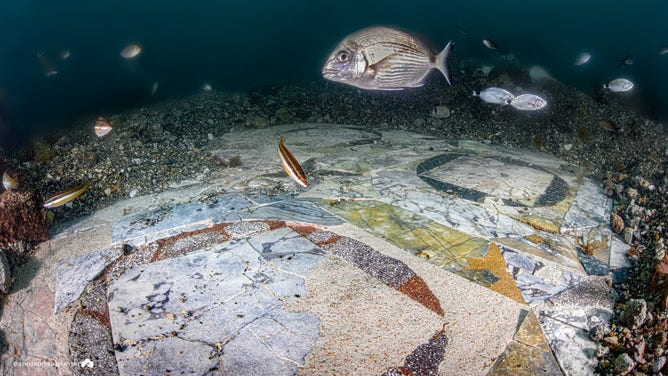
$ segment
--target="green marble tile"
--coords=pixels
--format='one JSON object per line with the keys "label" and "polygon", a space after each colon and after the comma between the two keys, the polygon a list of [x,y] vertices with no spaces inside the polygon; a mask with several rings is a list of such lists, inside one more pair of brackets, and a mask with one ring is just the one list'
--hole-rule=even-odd
{"label": "green marble tile", "polygon": [[372,234],[385,239],[391,243],[412,253],[434,264],[455,272],[469,267],[468,260],[483,257],[487,252],[489,241],[481,238],[473,237],[459,231],[447,227],[419,215],[379,201],[369,200],[325,201],[323,208]]}

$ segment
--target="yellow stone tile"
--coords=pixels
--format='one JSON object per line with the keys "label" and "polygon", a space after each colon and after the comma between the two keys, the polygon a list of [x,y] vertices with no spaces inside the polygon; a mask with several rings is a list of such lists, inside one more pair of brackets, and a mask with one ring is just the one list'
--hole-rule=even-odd
{"label": "yellow stone tile", "polygon": [[382,238],[399,247],[409,251],[433,264],[452,270],[468,265],[467,258],[481,258],[488,248],[489,240],[473,237],[406,210],[376,200],[348,200],[338,202],[334,201],[330,202],[326,209],[370,233]]}
{"label": "yellow stone tile", "polygon": [[535,347],[543,351],[547,352],[551,351],[548,343],[536,316],[534,312],[529,312],[524,318],[517,331],[514,337],[515,340],[530,346]]}
{"label": "yellow stone tile", "polygon": [[550,351],[543,351],[537,348],[513,340],[497,360],[490,371],[486,376],[536,376],[540,375],[551,376],[564,376],[556,360]]}
{"label": "yellow stone tile", "polygon": [[504,258],[497,244],[491,243],[487,253],[483,258],[475,259],[468,259],[470,266],[468,270],[486,269],[499,278],[499,280],[490,287],[490,289],[521,303],[526,304],[520,291],[517,287],[514,279],[509,272]]}

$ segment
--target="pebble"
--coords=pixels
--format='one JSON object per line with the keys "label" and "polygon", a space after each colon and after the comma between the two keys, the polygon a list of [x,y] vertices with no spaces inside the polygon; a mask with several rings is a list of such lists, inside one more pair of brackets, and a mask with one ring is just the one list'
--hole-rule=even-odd
{"label": "pebble", "polygon": [[625,320],[628,327],[635,329],[643,325],[647,318],[647,305],[645,299],[630,299],[626,305]]}
{"label": "pebble", "polygon": [[615,359],[614,366],[615,372],[623,375],[629,373],[635,366],[634,362],[628,354],[622,353]]}
{"label": "pebble", "polygon": [[129,193],[129,197],[133,198],[134,197],[137,195],[138,191],[137,189],[132,189]]}
{"label": "pebble", "polygon": [[213,134],[212,133],[208,133],[207,136],[208,140],[213,140],[214,138]]}
{"label": "pebble", "polygon": [[12,280],[10,272],[10,267],[6,256],[3,250],[0,250],[0,293],[8,294],[10,292]]}
{"label": "pebble", "polygon": [[562,146],[565,151],[570,151],[572,149],[573,145],[574,144],[566,144]]}
{"label": "pebble", "polygon": [[611,348],[614,348],[618,346],[618,338],[615,336],[611,336],[603,338],[603,343],[607,346]]}
{"label": "pebble", "polygon": [[662,356],[658,358],[651,364],[651,370],[653,373],[657,373],[662,370],[666,363],[666,356]]}

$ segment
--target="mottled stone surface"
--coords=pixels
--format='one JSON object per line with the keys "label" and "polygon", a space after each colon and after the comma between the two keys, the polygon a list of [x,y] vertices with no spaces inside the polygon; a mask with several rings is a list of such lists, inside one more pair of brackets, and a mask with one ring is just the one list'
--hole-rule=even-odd
{"label": "mottled stone surface", "polygon": [[[278,372],[272,374],[293,374],[318,334],[318,317],[311,314],[286,312],[281,309],[284,303],[306,294],[302,276],[325,256],[315,245],[288,228],[282,228],[244,239],[232,240],[219,246],[175,258],[159,261],[127,271],[111,283],[108,291],[110,316],[114,341],[118,346],[133,340],[141,342],[143,346],[135,351],[150,353],[147,360],[151,372],[161,373],[171,369],[185,369],[201,375],[218,361],[209,361],[212,350],[222,346],[222,364],[227,374],[244,374],[252,364],[271,366],[267,371]],[[134,374],[140,370],[135,354],[116,350],[121,374]],[[172,358],[159,355],[172,353],[178,347],[183,356]],[[183,347],[183,341],[196,342],[198,346]],[[280,354],[281,346],[288,346],[289,354]],[[300,339],[301,347],[293,346],[296,338]]]}
{"label": "mottled stone surface", "polygon": [[61,260],[58,266],[57,283],[58,283],[55,300],[55,309],[56,313],[73,301],[76,300],[90,282],[98,276],[105,268],[108,265],[119,257],[123,252],[118,247],[103,249],[73,258]]}

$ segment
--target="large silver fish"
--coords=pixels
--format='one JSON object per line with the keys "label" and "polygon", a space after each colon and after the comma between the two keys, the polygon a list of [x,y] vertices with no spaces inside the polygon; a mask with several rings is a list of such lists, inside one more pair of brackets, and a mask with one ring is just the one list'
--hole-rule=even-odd
{"label": "large silver fish", "polygon": [[334,50],[330,55],[322,70],[323,77],[329,80],[351,85],[362,89],[375,90],[400,90],[405,88],[422,86],[429,72],[433,69],[437,69],[442,72],[449,84],[451,83],[448,61],[455,45],[451,40],[439,54],[433,55],[424,43],[407,33],[389,27],[370,27],[354,33],[345,38]]}

